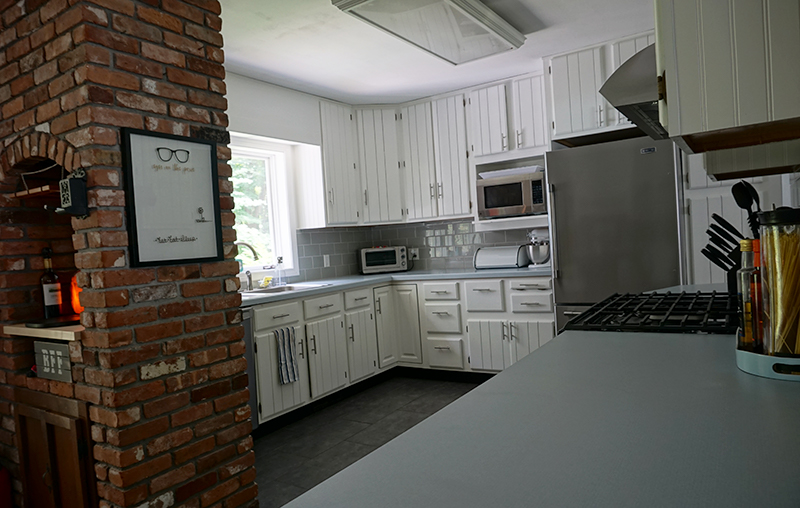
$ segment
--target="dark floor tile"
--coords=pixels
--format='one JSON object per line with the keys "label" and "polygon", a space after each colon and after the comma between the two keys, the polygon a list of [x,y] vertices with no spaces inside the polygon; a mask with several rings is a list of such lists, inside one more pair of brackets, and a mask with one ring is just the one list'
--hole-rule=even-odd
{"label": "dark floor tile", "polygon": [[258,499],[260,508],[278,508],[288,503],[309,489],[300,486],[273,481],[273,482],[258,483]]}
{"label": "dark floor tile", "polygon": [[427,418],[428,414],[399,410],[390,414],[376,423],[351,437],[346,441],[360,443],[365,445],[380,446],[391,440]]}
{"label": "dark floor tile", "polygon": [[279,453],[274,451],[269,451],[261,453],[256,450],[256,462],[255,464],[257,476],[256,480],[259,484],[272,481],[292,470],[303,465],[309,459],[300,455],[294,454]]}
{"label": "dark floor tile", "polygon": [[401,392],[388,393],[377,399],[351,404],[339,415],[340,419],[368,423],[376,423],[388,415],[414,401],[419,396],[406,394]]}
{"label": "dark floor tile", "polygon": [[336,420],[327,425],[312,429],[297,430],[289,426],[284,429],[290,429],[290,434],[294,431],[294,435],[288,436],[284,444],[275,449],[275,452],[292,455],[298,455],[308,458],[312,458],[329,449],[353,435],[368,427],[368,424],[354,421],[342,420]]}
{"label": "dark floor tile", "polygon": [[475,387],[476,385],[469,383],[449,383],[443,385],[432,391],[416,399],[402,408],[404,411],[408,411],[431,415],[461,397]]}
{"label": "dark floor tile", "polygon": [[308,489],[320,483],[373,451],[377,447],[353,442],[345,441],[333,447],[314,458],[309,460],[301,467],[279,477],[280,482],[299,486]]}

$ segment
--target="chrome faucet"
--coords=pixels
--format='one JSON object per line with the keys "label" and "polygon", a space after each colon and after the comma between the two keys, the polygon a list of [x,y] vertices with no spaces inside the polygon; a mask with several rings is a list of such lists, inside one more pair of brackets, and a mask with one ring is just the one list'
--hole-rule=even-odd
{"label": "chrome faucet", "polygon": [[259,257],[256,251],[253,246],[248,243],[241,241],[237,241],[233,244],[238,246],[240,245],[249,248],[252,253],[254,257],[254,261],[259,259]]}
{"label": "chrome faucet", "polygon": [[249,291],[253,289],[253,285],[252,274],[249,270],[245,272],[245,273],[247,280],[247,291]]}

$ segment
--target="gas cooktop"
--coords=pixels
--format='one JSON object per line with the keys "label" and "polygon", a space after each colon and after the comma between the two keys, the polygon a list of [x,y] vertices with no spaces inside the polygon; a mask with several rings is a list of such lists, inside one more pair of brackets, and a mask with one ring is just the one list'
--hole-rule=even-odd
{"label": "gas cooktop", "polygon": [[736,333],[738,322],[736,298],[725,293],[715,292],[677,293],[667,292],[664,293],[616,294],[594,305],[590,309],[570,320],[565,326],[565,330],[579,330],[670,333],[707,333],[730,334]]}

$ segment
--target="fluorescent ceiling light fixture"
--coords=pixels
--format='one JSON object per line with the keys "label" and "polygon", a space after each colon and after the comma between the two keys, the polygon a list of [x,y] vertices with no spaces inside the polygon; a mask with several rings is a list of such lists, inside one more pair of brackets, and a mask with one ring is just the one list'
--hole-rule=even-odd
{"label": "fluorescent ceiling light fixture", "polygon": [[333,5],[345,12],[449,62],[456,65],[520,47],[525,42],[525,37],[494,12],[477,0],[332,0]]}

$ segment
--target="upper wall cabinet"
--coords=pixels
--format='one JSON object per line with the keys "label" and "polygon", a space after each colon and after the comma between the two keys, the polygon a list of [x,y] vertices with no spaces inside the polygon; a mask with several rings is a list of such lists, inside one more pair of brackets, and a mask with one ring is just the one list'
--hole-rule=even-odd
{"label": "upper wall cabinet", "polygon": [[796,1],[753,0],[745,1],[655,0],[657,73],[666,77],[666,100],[659,103],[660,118],[671,136],[688,152],[702,152],[786,141],[797,137],[800,124],[800,63],[800,3]]}
{"label": "upper wall cabinet", "polygon": [[496,154],[509,150],[507,105],[506,88],[505,84],[499,84],[473,91],[470,96],[472,132],[471,144],[473,155],[478,156]]}
{"label": "upper wall cabinet", "polygon": [[326,195],[327,225],[355,224],[359,222],[361,207],[361,179],[357,164],[358,159],[355,120],[352,108],[331,102],[321,101],[320,105],[322,132],[322,148]]}
{"label": "upper wall cabinet", "polygon": [[401,196],[400,160],[398,150],[397,111],[392,109],[360,109],[356,110],[359,145],[359,162],[362,169],[363,198],[363,223],[382,223],[402,221],[406,215]]}
{"label": "upper wall cabinet", "polygon": [[609,110],[612,109],[598,92],[606,77],[602,46],[552,58],[550,65],[551,84],[553,103],[553,139],[608,127]]}
{"label": "upper wall cabinet", "polygon": [[514,133],[513,143],[516,149],[549,148],[549,130],[547,125],[545,89],[543,76],[539,74],[533,76],[517,79],[512,82],[513,95]]}
{"label": "upper wall cabinet", "polygon": [[436,170],[434,160],[434,142],[432,113],[430,101],[402,108],[401,112],[404,153],[403,165],[405,169],[406,191],[406,206],[409,219],[425,219],[438,217],[437,205],[438,187],[436,179]]}
{"label": "upper wall cabinet", "polygon": [[471,213],[471,207],[465,107],[465,98],[462,93],[454,96],[433,100],[434,154],[437,181],[435,191],[438,213],[438,217],[448,217],[463,216]]}

